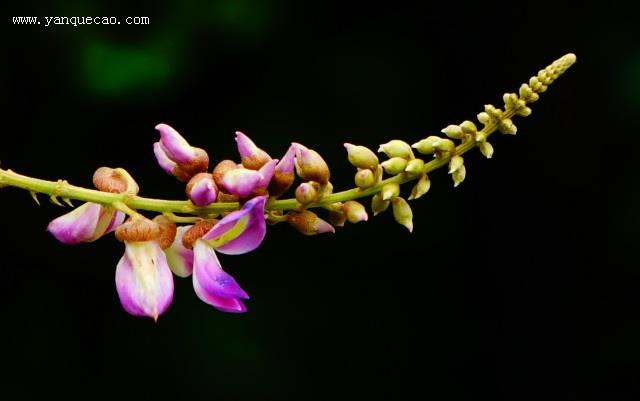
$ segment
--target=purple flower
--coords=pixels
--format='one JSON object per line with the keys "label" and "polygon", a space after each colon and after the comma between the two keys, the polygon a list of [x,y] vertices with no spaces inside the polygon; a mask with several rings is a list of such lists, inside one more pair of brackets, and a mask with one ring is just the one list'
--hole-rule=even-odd
{"label": "purple flower", "polygon": [[238,313],[245,312],[246,308],[240,299],[248,299],[248,295],[229,274],[223,271],[215,252],[216,250],[225,254],[240,254],[252,251],[260,245],[266,233],[266,224],[264,214],[265,196],[259,196],[247,201],[240,210],[233,212],[226,216],[194,244],[193,281],[194,290],[200,299],[221,311]]}
{"label": "purple flower", "polygon": [[168,308],[172,301],[174,287],[172,274],[167,263],[165,255],[157,241],[153,240],[138,242],[125,242],[126,248],[125,253],[118,264],[116,270],[116,288],[122,305],[127,312],[136,316],[148,316],[157,321],[158,317]]}
{"label": "purple flower", "polygon": [[275,167],[274,173],[269,185],[269,193],[273,196],[278,196],[284,193],[288,189],[290,188],[294,181],[295,177],[294,173],[295,163],[296,147],[292,144],[286,153]]}
{"label": "purple flower", "polygon": [[85,203],[72,211],[51,221],[46,229],[60,241],[66,244],[77,244],[83,242],[92,242],[112,231],[124,222],[125,214],[110,207],[106,207],[95,203]]}
{"label": "purple flower", "polygon": [[154,144],[154,153],[159,164],[166,173],[174,176],[181,181],[185,182],[195,175],[199,173],[207,171],[209,160],[207,153],[202,149],[191,146],[177,131],[167,124],[159,124],[155,127],[160,133],[160,141]]}

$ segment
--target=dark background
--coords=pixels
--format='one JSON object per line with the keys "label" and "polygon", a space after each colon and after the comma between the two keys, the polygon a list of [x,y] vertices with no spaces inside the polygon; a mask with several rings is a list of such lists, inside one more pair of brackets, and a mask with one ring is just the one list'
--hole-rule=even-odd
{"label": "dark background", "polygon": [[[47,222],[65,211],[45,201],[37,208],[26,192],[7,188],[0,192],[2,205],[0,305],[2,339],[0,388],[13,399],[40,397],[251,400],[256,399],[433,399],[440,400],[637,399],[640,392],[640,275],[637,259],[639,192],[633,162],[639,141],[640,51],[631,11],[608,1],[607,6],[574,8],[538,3],[465,6],[457,1],[418,6],[400,3],[373,5],[228,0],[200,4],[195,2],[36,2],[6,11],[0,90],[3,98],[2,166],[29,175],[89,186],[93,170],[102,165],[126,167],[136,178],[145,196],[183,198],[182,187],[158,169],[151,150],[156,122],[171,123],[195,145],[205,147],[214,161],[236,156],[233,131],[242,130],[278,158],[294,140],[318,150],[330,164],[337,189],[352,185],[352,171],[341,144],[346,141],[373,147],[395,137],[414,142],[450,124],[473,118],[486,102],[501,106],[502,92],[515,90],[536,71],[567,52],[576,52],[579,62],[533,105],[532,117],[517,120],[517,137],[494,137],[495,157],[487,162],[477,151],[467,157],[467,180],[455,191],[444,170],[432,174],[432,192],[413,204],[415,231],[411,236],[386,213],[363,224],[350,225],[332,235],[305,238],[284,225],[274,226],[257,252],[220,259],[252,297],[247,315],[226,315],[197,300],[189,280],[177,279],[174,303],[158,322],[129,316],[120,306],[114,286],[114,268],[124,248],[111,237],[89,245],[66,247],[45,232]],[[10,16],[49,16],[55,15],[149,16],[151,26],[12,26]]]}

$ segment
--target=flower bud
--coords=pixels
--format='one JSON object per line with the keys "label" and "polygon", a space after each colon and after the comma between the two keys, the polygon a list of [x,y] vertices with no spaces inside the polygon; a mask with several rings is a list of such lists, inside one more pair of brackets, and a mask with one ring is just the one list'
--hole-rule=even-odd
{"label": "flower bud", "polygon": [[491,120],[491,118],[489,114],[485,112],[482,112],[477,115],[477,117],[478,121],[484,125],[488,125]]}
{"label": "flower bud", "polygon": [[263,178],[261,174],[257,171],[244,168],[237,168],[226,172],[222,178],[222,188],[227,192],[238,196],[242,198],[249,196],[260,184]]}
{"label": "flower bud", "polygon": [[95,172],[93,176],[93,183],[96,188],[102,192],[119,193],[126,193],[135,195],[139,192],[139,187],[135,181],[127,171],[121,168],[114,169],[107,167],[100,167]]}
{"label": "flower bud", "polygon": [[409,159],[413,159],[414,155],[410,145],[404,141],[398,140],[392,140],[384,144],[380,145],[378,152],[384,152],[389,158],[398,157]]}
{"label": "flower bud", "polygon": [[372,197],[371,206],[374,216],[375,216],[384,211],[389,207],[390,201],[386,201],[382,199],[382,196],[379,192]]}
{"label": "flower bud", "polygon": [[501,133],[511,135],[515,135],[517,132],[517,128],[513,122],[512,121],[512,120],[507,118],[500,121],[500,123],[498,127]]}
{"label": "flower bud", "polygon": [[175,223],[166,217],[162,215],[158,215],[153,220],[160,228],[160,234],[157,241],[162,249],[166,249],[170,247],[173,243],[176,236],[177,231],[177,227]]}
{"label": "flower bud", "polygon": [[405,169],[405,171],[409,176],[414,177],[422,173],[425,164],[423,160],[421,159],[416,159],[410,160]]}
{"label": "flower bud", "polygon": [[440,131],[449,137],[450,138],[457,139],[461,139],[465,136],[460,126],[456,125],[450,125]]}
{"label": "flower bud", "polygon": [[318,199],[318,192],[319,184],[314,182],[307,182],[299,184],[295,191],[295,198],[301,205],[305,206],[312,203]]}
{"label": "flower bud", "polygon": [[342,210],[338,211],[331,210],[329,214],[329,222],[335,227],[343,227],[347,219],[347,217],[343,211]]}
{"label": "flower bud", "polygon": [[136,218],[126,222],[118,227],[115,231],[115,235],[118,240],[122,242],[144,242],[159,239],[161,232],[161,228],[157,223],[145,218]]}
{"label": "flower bud", "polygon": [[231,160],[223,160],[217,164],[214,169],[212,173],[213,178],[215,183],[218,188],[223,188],[223,180],[222,182],[223,177],[228,171],[233,170],[238,168],[238,164]]}
{"label": "flower bud", "polygon": [[400,197],[396,197],[392,202],[392,206],[394,218],[398,223],[404,226],[411,232],[413,231],[413,225],[412,218],[413,216],[411,208],[407,202],[407,201]]}
{"label": "flower bud", "polygon": [[353,224],[357,223],[361,221],[368,221],[368,216],[365,207],[360,203],[356,201],[348,201],[343,203],[343,210],[345,214],[348,221]]}
{"label": "flower bud", "polygon": [[441,139],[433,144],[434,148],[438,151],[443,152],[450,152],[455,149],[455,144],[452,140],[445,138],[441,138]]}
{"label": "flower bud", "polygon": [[461,165],[457,170],[452,173],[452,178],[454,182],[454,187],[456,187],[462,182],[463,182],[466,176],[466,169],[464,165]]}
{"label": "flower bud", "polygon": [[411,194],[408,199],[410,200],[417,199],[421,197],[429,191],[431,184],[429,177],[425,173],[416,184],[413,188]]}
{"label": "flower bud", "polygon": [[370,187],[375,184],[375,177],[373,171],[368,169],[360,169],[355,175],[354,182],[355,180],[355,185],[361,189],[365,189]]}
{"label": "flower bud", "polygon": [[305,146],[298,143],[294,143],[296,150],[295,162],[297,174],[303,179],[305,180],[318,182],[323,185],[329,181],[330,175],[329,168],[324,160],[316,151],[306,148]]}
{"label": "flower bud", "polygon": [[492,145],[488,142],[484,141],[485,142],[482,142],[478,145],[479,149],[484,156],[488,159],[491,159],[494,152],[494,149]]}
{"label": "flower bud", "polygon": [[363,169],[370,169],[372,170],[376,168],[379,162],[377,157],[374,152],[367,148],[363,146],[354,145],[349,143],[345,143],[344,145],[348,153],[348,159],[350,163],[356,167]]}
{"label": "flower bud", "polygon": [[330,232],[335,234],[335,230],[333,226],[327,222],[321,219],[314,213],[307,210],[297,212],[289,212],[287,215],[287,222],[294,228],[305,235],[315,235]]}
{"label": "flower bud", "polygon": [[276,166],[274,173],[269,185],[269,194],[276,197],[284,193],[288,189],[290,188],[293,183],[295,178],[294,174],[295,160],[295,156],[296,150],[292,144]]}
{"label": "flower bud", "polygon": [[434,144],[440,141],[442,138],[435,136],[430,136],[424,139],[423,139],[418,142],[413,144],[412,147],[422,154],[433,154],[435,151]]}
{"label": "flower bud", "polygon": [[383,201],[389,201],[399,196],[400,191],[400,187],[398,183],[395,183],[391,182],[393,183],[388,183],[383,186],[381,192],[380,191],[381,195]]}
{"label": "flower bud", "polygon": [[528,107],[524,106],[525,107],[518,108],[516,112],[517,115],[522,117],[526,117],[530,115],[532,113],[532,109]]}
{"label": "flower bud", "polygon": [[402,173],[405,169],[408,163],[407,159],[399,157],[394,157],[388,160],[387,160],[381,164],[387,174],[392,175],[396,175]]}
{"label": "flower bud", "polygon": [[198,173],[190,179],[186,187],[185,192],[194,205],[201,207],[204,207],[216,201],[217,197],[217,188],[212,175],[207,173]]}
{"label": "flower bud", "polygon": [[462,156],[456,155],[451,158],[449,164],[449,169],[448,173],[451,174],[458,170],[459,169],[464,165],[464,160]]}
{"label": "flower bud", "polygon": [[264,150],[257,147],[251,139],[240,131],[236,131],[236,140],[239,153],[241,157],[241,163],[246,168],[254,170],[258,170],[272,159]]}
{"label": "flower bud", "polygon": [[154,153],[159,164],[164,171],[169,174],[174,176],[182,182],[186,182],[194,175],[198,173],[207,171],[209,162],[209,158],[206,152],[202,149],[190,146],[188,142],[174,129],[166,124],[159,124],[155,127],[159,132],[161,137],[159,142],[154,143]]}
{"label": "flower bud", "polygon": [[466,134],[472,135],[476,133],[477,132],[477,128],[475,124],[471,121],[467,120],[460,124],[460,127],[463,133]]}

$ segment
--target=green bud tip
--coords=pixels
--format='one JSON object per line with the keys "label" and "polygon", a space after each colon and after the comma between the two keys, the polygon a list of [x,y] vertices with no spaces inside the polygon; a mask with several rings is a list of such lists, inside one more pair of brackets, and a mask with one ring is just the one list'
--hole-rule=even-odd
{"label": "green bud tip", "polygon": [[363,146],[354,145],[349,143],[345,143],[344,145],[348,153],[348,158],[351,164],[358,168],[369,169],[375,169],[379,163],[378,159],[374,152],[367,148]]}
{"label": "green bud tip", "polygon": [[411,208],[407,202],[407,201],[400,197],[397,197],[392,201],[393,213],[395,220],[400,224],[404,226],[411,232],[413,231],[413,225],[412,218],[413,216]]}

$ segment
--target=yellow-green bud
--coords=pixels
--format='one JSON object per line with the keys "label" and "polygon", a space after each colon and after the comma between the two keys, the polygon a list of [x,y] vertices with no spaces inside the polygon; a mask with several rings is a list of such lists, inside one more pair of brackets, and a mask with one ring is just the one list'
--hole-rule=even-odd
{"label": "yellow-green bud", "polygon": [[450,125],[440,131],[449,137],[450,138],[457,139],[461,139],[465,136],[460,126],[456,125]]}
{"label": "yellow-green bud", "polygon": [[490,122],[491,118],[489,114],[485,112],[480,112],[477,116],[478,121],[484,125],[486,125]]}
{"label": "yellow-green bud", "polygon": [[413,225],[412,218],[413,216],[411,208],[407,202],[407,201],[400,197],[396,197],[392,202],[393,214],[396,221],[400,224],[404,226],[411,232],[413,231]]}
{"label": "yellow-green bud", "polygon": [[348,153],[348,159],[352,165],[359,168],[368,169],[375,169],[379,162],[377,157],[374,152],[367,148],[363,146],[354,145],[349,143],[345,143],[344,145]]}
{"label": "yellow-green bud", "polygon": [[454,187],[456,187],[462,182],[463,182],[466,176],[466,169],[464,165],[462,165],[462,166],[452,173],[452,178],[454,182]]}
{"label": "yellow-green bud", "polygon": [[398,183],[386,183],[382,188],[381,192],[382,200],[389,201],[399,196],[400,191],[400,187]]}
{"label": "yellow-green bud", "polygon": [[463,133],[468,134],[474,134],[477,132],[477,128],[475,124],[471,121],[467,120],[460,124],[460,128],[461,128]]}
{"label": "yellow-green bud", "polygon": [[435,150],[433,145],[441,140],[441,138],[437,136],[430,136],[424,139],[423,139],[418,142],[413,144],[412,147],[422,154],[433,154]]}
{"label": "yellow-green bud", "polygon": [[512,120],[507,118],[502,120],[501,121],[498,127],[501,133],[511,135],[515,135],[517,132],[517,128],[513,122],[512,121]]}
{"label": "yellow-green bud", "polygon": [[502,110],[499,109],[490,104],[486,105],[485,106],[485,112],[495,119],[501,119],[503,114]]}
{"label": "yellow-green bud", "polygon": [[479,149],[484,156],[488,159],[492,158],[493,152],[494,154],[494,149],[492,145],[488,142],[484,141],[486,142],[482,142],[478,145]]}
{"label": "yellow-green bud", "polygon": [[532,112],[531,108],[524,106],[526,107],[519,108],[516,112],[516,114],[520,116],[525,117],[529,116]]}
{"label": "yellow-green bud", "polygon": [[505,105],[505,109],[515,108],[519,99],[517,95],[514,93],[505,93],[503,96],[503,100]]}
{"label": "yellow-green bud", "polygon": [[354,181],[356,186],[362,189],[369,188],[375,184],[375,177],[373,171],[368,169],[360,169],[355,175]]}
{"label": "yellow-green bud", "polygon": [[417,199],[421,197],[429,191],[431,184],[429,177],[425,173],[416,184],[413,188],[411,194],[408,199],[410,200]]}
{"label": "yellow-green bud", "polygon": [[390,201],[386,201],[382,199],[382,196],[379,192],[372,197],[371,206],[372,211],[374,216],[384,211],[389,207]]}
{"label": "yellow-green bud", "polygon": [[455,149],[455,144],[452,140],[444,138],[441,138],[440,140],[433,145],[436,150],[443,152],[449,152]]}
{"label": "yellow-green bud", "polygon": [[380,145],[378,152],[384,152],[389,158],[398,157],[409,159],[413,159],[414,155],[410,145],[404,141],[398,140],[392,140],[384,144]]}
{"label": "yellow-green bud", "polygon": [[381,164],[387,174],[396,175],[402,173],[405,169],[408,163],[406,159],[399,157],[394,157],[388,160],[387,160]]}
{"label": "yellow-green bud", "polygon": [[300,184],[295,191],[295,198],[300,204],[304,206],[309,204],[313,202],[318,199],[318,183],[306,182]]}
{"label": "yellow-green bud", "polygon": [[405,171],[409,176],[413,177],[418,175],[422,173],[425,164],[423,160],[421,159],[414,159],[410,161],[409,161],[405,169]]}
{"label": "yellow-green bud", "polygon": [[348,201],[343,204],[342,209],[346,217],[349,222],[354,224],[359,222],[368,220],[368,216],[365,207],[357,201]]}
{"label": "yellow-green bud", "polygon": [[459,169],[464,166],[464,160],[462,156],[456,155],[451,158],[449,164],[449,174],[452,174]]}

